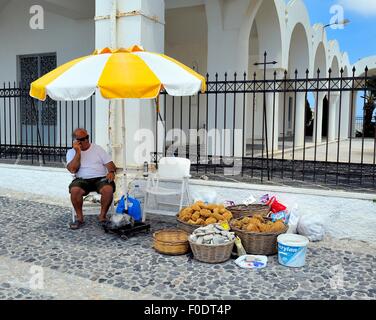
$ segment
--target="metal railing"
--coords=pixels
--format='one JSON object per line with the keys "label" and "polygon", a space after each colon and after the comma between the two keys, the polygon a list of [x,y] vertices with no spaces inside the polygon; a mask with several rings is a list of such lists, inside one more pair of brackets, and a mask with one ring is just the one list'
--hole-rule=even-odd
{"label": "metal railing", "polygon": [[[350,188],[357,187],[375,189],[376,131],[375,122],[367,123],[363,120],[367,105],[366,97],[376,91],[366,69],[363,75],[357,78],[354,68],[350,77],[343,69],[336,75],[330,69],[324,78],[319,71],[312,78],[307,70],[302,77],[296,70],[293,74],[275,72],[268,76],[260,70],[251,75],[243,74],[207,76],[207,91],[192,97],[171,97],[164,92],[161,96],[158,120],[155,124],[157,132],[163,132],[156,139],[152,161],[156,162],[162,156],[177,155],[191,159],[196,176],[208,175],[218,179],[226,179],[249,182],[260,182],[327,185]],[[6,83],[0,90],[0,162],[50,165],[55,167],[64,161],[66,152],[72,145],[71,132],[78,127],[85,127],[94,142],[95,106],[94,96],[83,102],[55,102],[48,99],[43,103],[29,98],[27,87]],[[363,111],[361,126],[355,116],[357,108]]]}
{"label": "metal railing", "polygon": [[0,158],[1,162],[24,164],[40,164],[44,165],[57,166],[65,160],[66,152],[72,145],[72,133],[75,128],[80,127],[85,127],[90,133],[91,140],[94,140],[95,110],[95,99],[92,97],[85,101],[75,102],[55,102],[48,98],[43,102],[32,99],[29,95],[29,89],[25,86],[7,83],[0,90]]}
{"label": "metal railing", "polygon": [[216,73],[214,78],[207,76],[207,91],[194,97],[172,97],[164,93],[160,105],[160,125],[165,135],[157,140],[156,151],[152,155],[152,161],[157,162],[160,157],[172,155],[190,158],[196,176],[208,175],[215,179],[225,179],[249,182],[265,182],[289,184],[303,184],[328,185],[349,188],[357,187],[375,189],[376,129],[373,135],[356,137],[356,129],[360,127],[355,117],[357,107],[364,110],[367,101],[362,99],[362,105],[357,104],[361,95],[365,96],[376,89],[370,85],[367,68],[362,77],[356,77],[355,67],[349,77],[342,68],[336,76],[330,69],[326,77],[322,77],[319,69],[314,77],[310,77],[308,70],[302,77],[296,70],[293,75],[274,72],[272,77],[259,79],[258,75],[263,73],[255,72],[250,79],[245,72],[240,78],[236,73],[230,77],[226,73],[222,78]]}

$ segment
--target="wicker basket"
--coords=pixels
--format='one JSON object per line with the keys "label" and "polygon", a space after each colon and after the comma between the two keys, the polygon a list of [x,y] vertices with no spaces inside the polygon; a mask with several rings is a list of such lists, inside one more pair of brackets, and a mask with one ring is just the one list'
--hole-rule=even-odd
{"label": "wicker basket", "polygon": [[270,210],[270,207],[266,205],[260,204],[252,204],[248,205],[240,205],[230,206],[225,209],[229,210],[233,215],[233,218],[236,219],[246,216],[255,215],[255,214],[259,214],[265,217],[269,214]]}
{"label": "wicker basket", "polygon": [[174,229],[170,229],[168,230],[162,230],[158,231],[153,234],[154,243],[153,247],[157,252],[168,255],[182,255],[188,253],[190,249],[188,239],[189,234],[182,230]]}
{"label": "wicker basket", "polygon": [[224,244],[218,245],[197,244],[189,240],[190,246],[194,255],[194,258],[200,261],[208,263],[219,263],[224,262],[230,259],[234,246],[235,240]]}
{"label": "wicker basket", "polygon": [[277,238],[279,235],[287,232],[288,228],[286,225],[285,229],[279,232],[275,233],[262,233],[245,231],[232,226],[230,227],[241,240],[244,248],[248,254],[265,255],[273,255],[278,253],[277,244]]}
{"label": "wicker basket", "polygon": [[188,234],[192,234],[194,230],[195,230],[200,227],[203,227],[203,225],[193,225],[179,219],[179,214],[176,215],[177,220],[177,224],[178,228],[183,230],[187,232]]}

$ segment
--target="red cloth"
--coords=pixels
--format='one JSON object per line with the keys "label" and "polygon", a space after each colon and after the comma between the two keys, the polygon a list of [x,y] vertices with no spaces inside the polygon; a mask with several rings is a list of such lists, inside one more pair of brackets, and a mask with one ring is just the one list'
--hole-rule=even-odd
{"label": "red cloth", "polygon": [[286,210],[288,208],[282,204],[283,203],[278,202],[275,196],[273,196],[266,204],[270,206],[272,212],[275,213]]}

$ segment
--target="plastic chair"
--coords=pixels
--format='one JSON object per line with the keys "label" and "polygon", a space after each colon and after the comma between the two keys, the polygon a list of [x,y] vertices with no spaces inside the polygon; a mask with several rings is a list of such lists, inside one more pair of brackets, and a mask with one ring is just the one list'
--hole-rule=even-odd
{"label": "plastic chair", "polygon": [[[191,164],[190,160],[185,158],[167,157],[161,159],[158,165],[158,173],[149,175],[145,192],[144,206],[143,211],[143,221],[145,221],[146,212],[151,213],[162,214],[167,212],[164,210],[152,209],[148,206],[149,204],[150,196],[154,196],[158,207],[161,202],[158,202],[158,196],[180,196],[179,209],[180,211],[184,205],[184,197],[186,194],[186,204],[189,205],[191,200],[189,189],[190,168]],[[181,188],[168,188],[159,186],[161,181],[168,182],[181,183]],[[167,205],[174,205],[170,203],[163,203]]]}
{"label": "plastic chair", "polygon": [[[99,215],[98,211],[91,210],[93,211],[91,212],[92,211],[85,212],[85,201],[88,197],[92,196],[93,197],[99,193],[95,192],[90,192],[88,195],[84,196],[83,207],[83,214],[84,216]],[[71,209],[72,211],[72,222],[74,223],[76,220],[76,216],[77,216],[74,208],[72,203]],[[115,214],[115,210],[114,199],[113,200],[110,207],[109,212],[112,212],[112,214]],[[74,175],[72,175],[72,180],[73,180],[77,177]]]}

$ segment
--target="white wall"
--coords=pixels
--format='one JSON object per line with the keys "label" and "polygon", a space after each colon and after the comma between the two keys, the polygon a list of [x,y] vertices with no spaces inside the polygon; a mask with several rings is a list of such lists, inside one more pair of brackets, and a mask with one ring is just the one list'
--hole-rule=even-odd
{"label": "white wall", "polygon": [[[21,0],[12,0],[0,12],[0,87],[2,87],[4,82],[11,83],[19,81],[17,73],[17,55],[48,53],[57,53],[57,66],[77,57],[89,54],[94,50],[94,19],[84,19],[76,20],[65,17],[46,11],[44,13],[44,30],[33,30],[29,27],[29,23],[31,16],[29,12],[31,4]],[[10,108],[14,120],[16,111],[19,106],[19,101],[11,100],[11,105],[9,109],[9,101],[0,101],[0,120],[3,124],[4,110],[6,104],[7,120],[9,115]],[[19,143],[20,136],[19,127],[16,131],[14,122],[12,125],[12,141],[9,132],[7,134],[7,143]],[[61,127],[56,127],[56,135],[59,144],[60,141],[60,132],[61,132],[63,143],[65,142],[66,131],[64,122]],[[59,115],[65,116],[65,108],[63,105],[61,112],[58,106],[57,114],[59,123]],[[69,124],[68,129],[68,140],[70,140],[70,133],[71,115],[69,114],[67,122]],[[5,142],[5,128],[0,128],[2,135],[2,142]],[[83,125],[83,122],[78,124],[76,119],[72,126]],[[8,124],[7,131],[10,129]],[[19,112],[17,116],[19,120]]]}
{"label": "white wall", "polygon": [[195,67],[198,72],[205,75],[207,71],[207,23],[206,19],[205,6],[201,5],[187,8],[178,8],[166,10],[165,48],[165,53],[170,56],[175,58],[190,67]]}
{"label": "white wall", "polygon": [[33,30],[29,27],[29,23],[31,16],[29,13],[30,6],[21,0],[12,0],[0,13],[0,43],[2,44],[0,50],[0,83],[4,81],[17,81],[17,56],[27,54],[57,52],[57,64],[59,65],[79,56],[90,54],[94,49],[94,23],[93,19],[87,20],[74,20],[45,11],[45,30]]}

